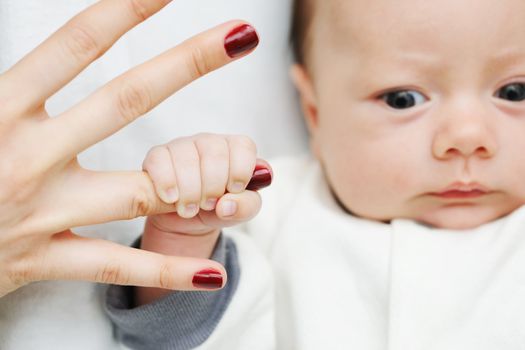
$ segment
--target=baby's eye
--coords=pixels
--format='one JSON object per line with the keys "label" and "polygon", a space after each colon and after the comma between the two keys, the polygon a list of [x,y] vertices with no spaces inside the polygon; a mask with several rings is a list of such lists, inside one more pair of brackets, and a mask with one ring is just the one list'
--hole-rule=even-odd
{"label": "baby's eye", "polygon": [[426,101],[426,97],[420,93],[416,91],[406,90],[401,90],[399,91],[395,91],[384,94],[381,97],[389,106],[395,109],[407,109],[423,103]]}
{"label": "baby's eye", "polygon": [[501,88],[497,93],[497,97],[510,101],[517,101],[517,102],[525,100],[525,83],[512,83]]}

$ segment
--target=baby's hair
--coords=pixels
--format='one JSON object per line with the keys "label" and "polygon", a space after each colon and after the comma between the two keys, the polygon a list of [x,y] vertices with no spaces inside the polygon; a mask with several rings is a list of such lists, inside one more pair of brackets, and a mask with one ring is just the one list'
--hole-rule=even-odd
{"label": "baby's hair", "polygon": [[291,36],[290,38],[295,61],[300,64],[305,64],[305,58],[308,45],[308,32],[312,22],[313,2],[312,0],[294,0],[292,11],[292,19]]}

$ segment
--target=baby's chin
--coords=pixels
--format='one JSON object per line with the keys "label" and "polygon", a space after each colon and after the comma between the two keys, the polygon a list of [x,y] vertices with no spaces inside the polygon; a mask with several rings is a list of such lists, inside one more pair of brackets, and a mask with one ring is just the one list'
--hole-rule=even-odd
{"label": "baby's chin", "polygon": [[508,215],[514,211],[516,207],[511,208],[507,207],[503,208],[495,206],[485,205],[458,205],[454,206],[444,206],[434,210],[418,215],[410,218],[414,220],[431,227],[440,229],[463,230],[473,229],[485,224],[492,222]]}

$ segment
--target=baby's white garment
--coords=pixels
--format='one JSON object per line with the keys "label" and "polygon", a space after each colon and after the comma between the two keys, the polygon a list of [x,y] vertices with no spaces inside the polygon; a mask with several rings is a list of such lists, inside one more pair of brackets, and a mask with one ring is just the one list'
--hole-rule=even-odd
{"label": "baby's white garment", "polygon": [[[366,350],[378,349],[405,350],[525,349],[525,207],[521,208],[504,218],[471,230],[458,231],[435,229],[407,220],[394,220],[391,225],[356,218],[343,212],[331,196],[318,163],[306,155],[302,158],[274,160],[275,181],[271,187],[262,191],[263,209],[247,228],[263,249],[273,268],[276,288],[275,316],[278,348],[285,350],[353,349]],[[228,314],[224,316],[223,325],[229,322]],[[240,293],[233,300],[244,298]]]}

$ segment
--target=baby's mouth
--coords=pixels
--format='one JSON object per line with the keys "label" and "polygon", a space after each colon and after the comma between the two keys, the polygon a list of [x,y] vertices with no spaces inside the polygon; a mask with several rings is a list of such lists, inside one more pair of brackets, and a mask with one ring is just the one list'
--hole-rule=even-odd
{"label": "baby's mouth", "polygon": [[477,198],[485,195],[488,193],[481,191],[477,190],[469,191],[464,191],[452,190],[454,191],[449,191],[441,193],[433,193],[432,195],[442,198],[449,199],[460,199]]}
{"label": "baby's mouth", "polygon": [[433,196],[445,199],[465,199],[478,198],[486,195],[492,192],[487,188],[477,183],[468,183],[456,182],[447,187],[443,191],[430,193]]}

